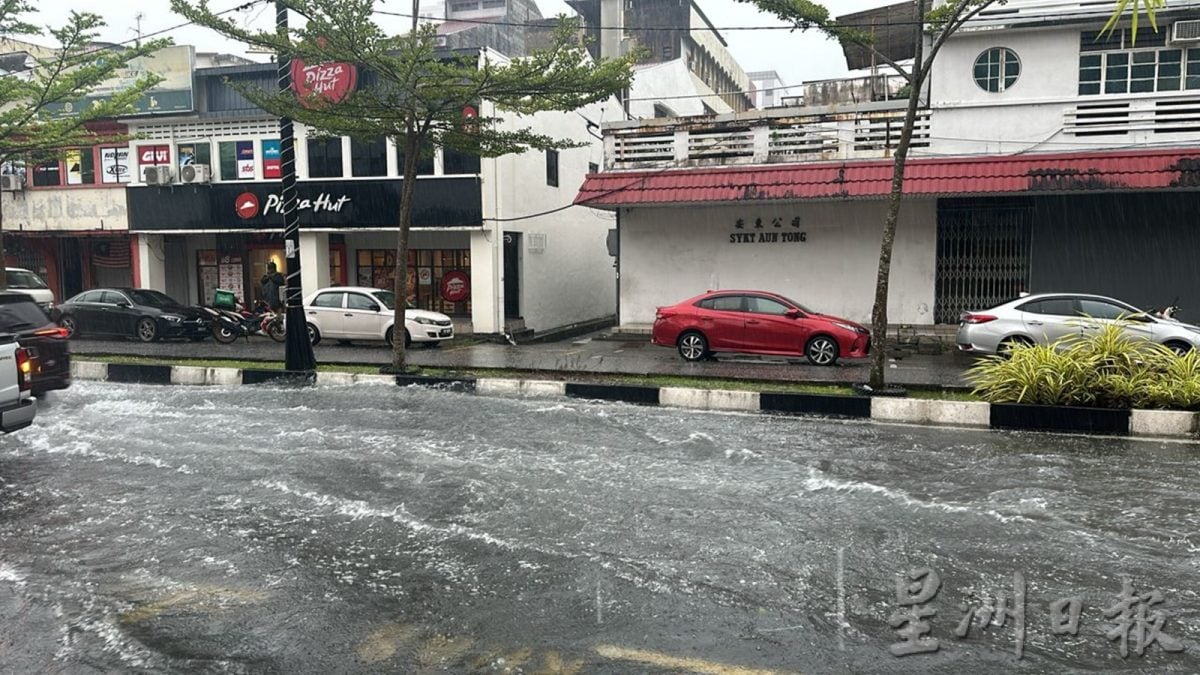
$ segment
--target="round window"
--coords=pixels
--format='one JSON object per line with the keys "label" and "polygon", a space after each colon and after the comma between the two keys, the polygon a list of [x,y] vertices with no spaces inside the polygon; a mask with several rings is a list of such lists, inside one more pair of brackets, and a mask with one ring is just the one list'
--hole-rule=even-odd
{"label": "round window", "polygon": [[995,47],[982,52],[977,58],[974,65],[974,78],[979,87],[990,92],[1003,92],[1015,84],[1020,73],[1020,62],[1016,53],[1009,49],[1000,47]]}

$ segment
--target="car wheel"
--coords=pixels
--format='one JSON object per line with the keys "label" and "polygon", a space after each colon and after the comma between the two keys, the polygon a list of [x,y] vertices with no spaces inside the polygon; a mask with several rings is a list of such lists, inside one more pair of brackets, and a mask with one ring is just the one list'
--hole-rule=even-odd
{"label": "car wheel", "polygon": [[308,322],[307,328],[310,344],[315,346],[320,343],[321,339],[320,333],[316,326]]}
{"label": "car wheel", "polygon": [[689,331],[681,335],[677,342],[678,351],[681,357],[688,361],[694,362],[703,359],[708,353],[708,345],[706,339],[701,333],[694,331]]}
{"label": "car wheel", "polygon": [[1023,347],[1030,347],[1035,344],[1031,339],[1021,336],[1012,336],[1001,341],[997,349],[997,355],[1007,358],[1011,357],[1012,353],[1016,348]]}
{"label": "car wheel", "polygon": [[412,340],[410,332],[405,328],[405,347],[406,349],[411,346]]}
{"label": "car wheel", "polygon": [[835,340],[828,336],[820,335],[810,339],[805,348],[805,355],[810,364],[820,366],[830,366],[835,364],[839,355],[839,349]]}
{"label": "car wheel", "polygon": [[394,336],[393,334],[393,330],[390,326],[385,333],[385,341],[389,347],[394,346],[393,340]]}
{"label": "car wheel", "polygon": [[77,332],[77,325],[75,319],[69,315],[60,316],[59,325],[66,330],[68,338],[74,338]]}
{"label": "car wheel", "polygon": [[1180,341],[1169,341],[1163,345],[1169,349],[1177,355],[1181,356],[1191,351],[1193,347],[1188,343]]}
{"label": "car wheel", "polygon": [[154,319],[144,317],[136,323],[135,335],[140,341],[148,343],[156,340],[158,336],[157,324]]}

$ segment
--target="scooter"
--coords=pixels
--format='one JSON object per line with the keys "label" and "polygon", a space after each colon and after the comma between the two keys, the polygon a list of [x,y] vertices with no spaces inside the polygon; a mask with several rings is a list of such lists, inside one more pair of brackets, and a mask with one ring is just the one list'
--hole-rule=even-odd
{"label": "scooter", "polygon": [[207,307],[202,308],[212,317],[211,329],[214,340],[223,344],[229,344],[241,337],[249,338],[250,335],[265,334],[277,342],[284,342],[286,338],[284,315],[273,311],[260,300],[255,306],[255,312],[247,311],[240,303],[235,310],[226,310]]}

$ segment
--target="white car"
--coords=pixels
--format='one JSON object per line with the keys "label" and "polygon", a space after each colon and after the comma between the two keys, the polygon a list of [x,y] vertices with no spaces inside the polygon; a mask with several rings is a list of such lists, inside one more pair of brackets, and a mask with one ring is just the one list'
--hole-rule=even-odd
{"label": "white car", "polygon": [[31,296],[36,304],[50,315],[55,305],[55,296],[46,283],[35,273],[27,269],[6,267],[6,283],[9,290],[22,293]]}
{"label": "white car", "polygon": [[[395,296],[392,291],[363,287],[330,287],[316,292],[305,298],[304,305],[310,341],[315,345],[325,338],[342,341],[363,340],[382,340],[391,345],[393,340]],[[405,311],[404,337],[406,346],[415,342],[435,346],[454,337],[453,321],[449,317],[440,313],[410,308]]]}

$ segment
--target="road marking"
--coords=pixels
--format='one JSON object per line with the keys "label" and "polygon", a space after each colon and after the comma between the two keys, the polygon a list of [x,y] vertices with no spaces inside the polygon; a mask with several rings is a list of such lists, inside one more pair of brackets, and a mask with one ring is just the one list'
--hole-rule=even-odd
{"label": "road marking", "polygon": [[661,668],[681,670],[708,675],[785,675],[789,671],[765,670],[692,658],[685,658],[654,651],[628,648],[612,645],[601,645],[594,648],[596,653],[607,659],[636,662]]}

